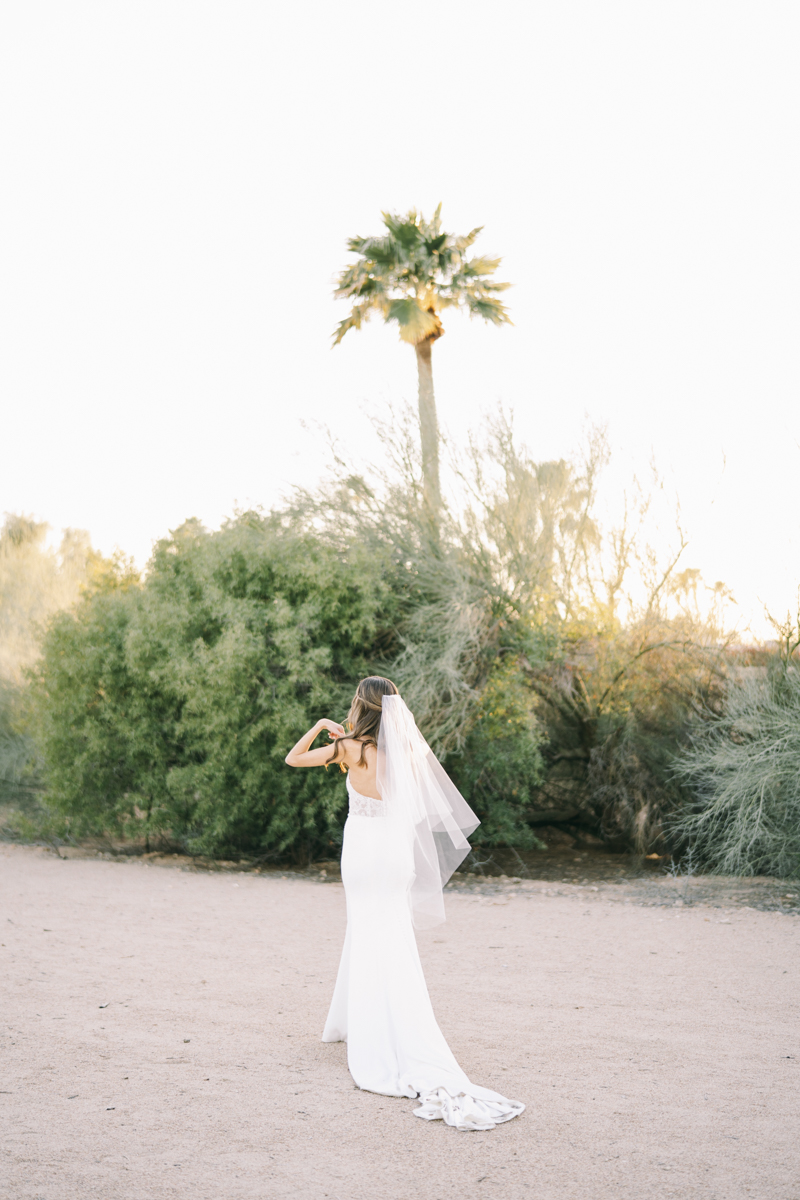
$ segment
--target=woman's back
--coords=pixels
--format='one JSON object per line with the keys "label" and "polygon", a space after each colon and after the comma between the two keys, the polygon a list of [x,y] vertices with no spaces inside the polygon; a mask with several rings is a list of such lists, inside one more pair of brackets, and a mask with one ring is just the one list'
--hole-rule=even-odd
{"label": "woman's back", "polygon": [[377,762],[377,748],[370,743],[363,743],[355,738],[344,737],[339,739],[342,751],[342,758],[349,770],[350,783],[354,790],[361,795],[377,800],[381,799],[376,780]]}

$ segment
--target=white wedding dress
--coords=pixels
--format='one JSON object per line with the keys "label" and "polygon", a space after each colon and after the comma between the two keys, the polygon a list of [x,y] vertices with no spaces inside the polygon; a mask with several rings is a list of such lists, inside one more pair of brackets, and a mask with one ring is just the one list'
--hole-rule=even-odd
{"label": "white wedding dress", "polygon": [[441,1119],[460,1130],[487,1130],[522,1113],[525,1106],[472,1083],[459,1066],[436,1022],[421,966],[409,903],[409,888],[415,875],[413,847],[398,834],[386,811],[386,802],[362,796],[353,789],[348,775],[349,815],[345,825],[341,866],[347,905],[347,930],[334,993],[322,1038],[323,1042],[346,1041],[350,1073],[359,1088],[384,1095],[422,1099],[414,1114],[428,1120]]}

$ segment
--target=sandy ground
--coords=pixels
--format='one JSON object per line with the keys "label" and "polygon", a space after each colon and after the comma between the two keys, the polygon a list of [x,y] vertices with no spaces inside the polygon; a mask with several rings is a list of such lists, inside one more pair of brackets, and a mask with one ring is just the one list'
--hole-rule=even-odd
{"label": "sandy ground", "polygon": [[3,845],[0,849],[1,1195],[4,1200],[225,1200],[292,1198],[351,1200],[530,1197],[539,1200],[665,1197],[768,1200],[800,1198],[800,1064],[798,918],[795,913],[715,906],[712,893],[663,888],[656,894],[535,883],[460,888],[448,898],[449,923],[418,939],[437,1016],[459,1060],[473,1080],[527,1102],[523,1117],[487,1133],[464,1133],[413,1118],[414,1102],[358,1092],[347,1073],[344,1046],[319,1042],[344,932],[344,894],[337,881],[172,869],[140,862],[63,859],[41,849]]}

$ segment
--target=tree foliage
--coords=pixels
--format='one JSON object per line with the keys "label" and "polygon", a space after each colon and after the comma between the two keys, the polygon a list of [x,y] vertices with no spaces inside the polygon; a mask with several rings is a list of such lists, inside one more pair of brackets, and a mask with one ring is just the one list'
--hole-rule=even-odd
{"label": "tree foliage", "polygon": [[541,751],[542,734],[530,692],[524,686],[514,661],[500,659],[479,694],[460,753],[450,756],[448,765],[456,782],[482,820],[474,844],[486,847],[508,846],[526,850],[545,847],[526,819],[544,777],[544,766]]}
{"label": "tree foliage", "polygon": [[286,530],[279,520],[246,513],[213,535],[191,520],[158,545],[143,585],[96,593],[53,621],[45,641],[37,682],[49,798],[78,834],[113,829],[151,840],[157,833],[179,841],[195,853],[310,856],[334,840],[345,793],[333,773],[289,771],[282,762],[288,747],[320,716],[345,712],[356,680],[367,672],[371,654],[390,628],[394,603],[377,566],[354,546],[347,555],[330,550],[318,539]]}
{"label": "tree foliage", "polygon": [[414,209],[403,215],[384,212],[382,216],[386,232],[379,236],[350,238],[347,245],[357,259],[339,274],[335,296],[351,302],[351,311],[340,323],[334,336],[334,344],[338,344],[350,329],[358,329],[375,314],[387,321],[396,323],[402,340],[413,345],[441,335],[440,311],[450,307],[457,308],[495,324],[511,323],[507,311],[499,297],[510,285],[493,279],[501,259],[466,255],[483,228],[477,227],[464,236],[442,231],[440,204],[429,221]]}

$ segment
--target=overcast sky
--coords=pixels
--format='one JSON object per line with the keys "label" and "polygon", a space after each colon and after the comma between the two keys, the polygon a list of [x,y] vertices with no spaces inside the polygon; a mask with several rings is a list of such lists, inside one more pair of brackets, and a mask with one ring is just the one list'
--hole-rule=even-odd
{"label": "overcast sky", "polygon": [[732,586],[744,616],[792,604],[800,576],[799,290],[800,11],[795,1],[548,2],[307,3],[223,2],[43,3],[4,5],[0,25],[2,259],[0,263],[2,439],[0,510],[31,512],[56,527],[85,527],[104,552],[118,545],[144,564],[154,540],[191,515],[214,527],[239,504],[271,505],[294,483],[312,483],[326,465],[319,425],[333,424],[357,455],[372,455],[363,408],[416,397],[415,357],[391,329],[373,325],[330,350],[330,335],[345,309],[331,297],[348,235],[378,232],[381,209],[442,208],[446,229],[486,226],[476,249],[501,256],[514,328],[494,329],[450,315],[433,360],[442,423],[459,429],[500,400],[515,408],[519,429],[539,459],[571,455],[585,421],[607,424],[614,455],[606,486],[614,494],[654,456],[670,488],[679,494],[691,543],[684,563]]}

